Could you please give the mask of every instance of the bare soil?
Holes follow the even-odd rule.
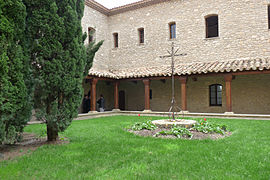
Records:
[[[34,134],[27,133],[23,133],[23,140],[13,145],[0,145],[0,161],[7,160],[11,160],[15,158],[26,154],[30,154],[35,151],[38,147],[40,147],[44,145],[56,145],[68,143],[70,142],[65,138],[63,140],[59,140],[54,142],[49,142],[48,143],[47,138],[40,138],[38,137]]]
[[[198,139],[196,140],[210,139],[215,140],[224,138],[229,136],[233,133],[229,132],[226,132],[224,135],[216,133],[212,133],[206,134],[202,132],[199,132],[194,130],[190,130],[190,131],[193,135],[192,138],[185,136],[181,137],[181,139]],[[161,131],[168,131],[171,129],[161,128],[157,128],[159,129],[151,130],[146,130],[146,129],[138,131],[134,131],[129,129],[128,131],[136,135],[143,136],[150,136],[154,137],[155,134]],[[165,138],[176,139],[177,137],[173,135],[158,135],[157,139],[158,138]]]

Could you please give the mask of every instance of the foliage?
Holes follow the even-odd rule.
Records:
[[[227,124],[234,133],[231,137],[214,141],[208,139],[191,141],[184,140],[144,138],[139,136],[135,136],[121,129],[136,122],[143,122],[149,120],[149,117],[127,116],[115,116],[111,117],[94,118],[90,120],[74,121],[70,127],[62,135],[70,140],[70,144],[60,145],[46,145],[38,149],[32,154],[11,160],[0,162],[0,179],[77,179],[184,179],[210,179],[226,179],[224,175],[228,175],[229,179],[269,179],[270,171],[269,165],[270,163],[270,145],[269,141],[270,133],[269,129],[270,125],[270,121],[258,121],[242,119],[208,119],[214,123]],[[26,126],[25,131],[31,133],[38,133],[45,124]],[[163,117],[151,117],[155,120],[161,119]]]
[[[218,133],[224,135],[226,130],[227,130],[227,126],[225,125],[221,125],[213,123],[209,123],[205,118],[204,120],[200,120],[194,125],[193,125],[192,129],[196,130],[200,132],[207,133],[205,134],[210,133],[214,133],[212,132]]]
[[[132,130],[137,131],[145,129],[148,130],[153,130],[157,129],[157,126],[153,124],[151,120],[149,120],[145,122],[138,122],[134,124],[131,128]]]
[[[93,61],[95,54],[99,49],[102,45],[104,41],[101,41],[95,44],[95,42],[92,42],[87,46],[86,51],[86,65],[84,71],[84,76],[87,76],[88,74],[88,70],[92,67]]]
[[[43,126],[39,131],[37,134],[37,135],[39,138],[46,137],[47,133],[47,130],[45,126]]]
[[[37,82],[35,89],[35,106],[38,118],[46,123],[48,140],[53,141],[58,138],[58,133],[63,131],[70,125],[72,120],[78,115],[78,108],[81,102],[82,96],[82,83],[86,62],[86,53],[84,43],[85,37],[82,32],[81,19],[83,15],[84,5],[84,0],[45,0],[24,0],[27,10],[27,31],[28,47],[30,50],[31,60],[33,67],[33,72]]]
[[[164,131],[164,130],[159,132],[155,134],[156,138],[158,135],[173,135],[179,138],[180,138],[184,136],[186,136],[192,138],[192,134],[187,128],[176,126],[175,125],[168,131]]]
[[[29,59],[26,54],[24,40],[25,23],[26,11],[25,7],[21,0],[0,0],[0,75],[1,73],[0,80],[0,144],[3,143],[12,144],[19,140],[24,127],[29,120],[31,115],[32,106],[31,101],[32,87],[29,65]]]

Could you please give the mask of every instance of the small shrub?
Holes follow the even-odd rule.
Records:
[[[43,128],[39,130],[41,131],[38,132],[38,137],[41,138],[48,136],[47,135],[47,128],[45,127],[41,127]]]
[[[186,128],[182,127],[178,127],[174,125],[169,131],[160,131],[160,132],[155,134],[155,138],[156,137],[159,135],[173,135],[179,138],[183,137],[185,134],[186,136],[191,138],[192,137],[192,133]]]
[[[150,120],[146,122],[138,122],[134,124],[131,128],[132,130],[136,131],[145,129],[148,130],[153,130],[157,129],[157,126],[153,124],[151,120]]]
[[[206,133],[206,134],[215,132],[220,134],[224,135],[226,130],[227,130],[227,126],[226,125],[222,125],[211,123],[210,123],[205,119],[203,120],[198,121],[195,125],[193,125],[192,129],[195,130],[199,131],[200,132]]]

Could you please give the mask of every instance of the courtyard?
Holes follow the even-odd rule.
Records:
[[[232,133],[230,137],[217,140],[209,140],[157,139],[159,138],[137,136],[125,130],[136,122],[142,122],[164,118],[164,117],[128,116],[112,116],[85,120],[73,121],[72,126],[59,136],[68,139],[69,143],[60,145],[44,145],[33,151],[29,151],[24,155],[13,159],[0,162],[0,179],[225,179],[270,179],[270,146],[269,139],[270,133],[269,129],[270,121],[262,121],[238,119],[226,119],[206,118],[210,122],[226,124]],[[45,128],[44,124],[31,125],[26,127],[25,132],[41,135]],[[202,118],[192,118],[199,121]]]

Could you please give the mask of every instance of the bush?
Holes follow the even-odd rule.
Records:
[[[23,130],[25,126],[30,119],[32,107],[32,102],[31,98],[32,92],[32,83],[29,58],[27,54],[26,47],[24,42],[26,10],[24,5],[21,0],[0,0],[0,72],[0,144],[13,144],[21,139]]]
[[[166,131],[160,131],[160,132],[155,134],[155,138],[156,137],[159,135],[173,135],[179,138],[184,137],[182,136],[186,136],[192,138],[192,133],[186,128],[182,127],[178,127],[174,125],[171,129],[172,130]]]
[[[204,119],[205,120],[201,120],[194,125],[193,125],[192,129],[200,132],[206,133],[206,134],[215,132],[220,134],[224,135],[226,130],[227,130],[227,126],[226,125],[222,125],[211,123],[210,123]]]
[[[136,131],[145,129],[148,130],[153,130],[157,129],[157,126],[153,124],[151,120],[150,120],[146,122],[138,122],[134,124],[131,128],[132,130]]]

